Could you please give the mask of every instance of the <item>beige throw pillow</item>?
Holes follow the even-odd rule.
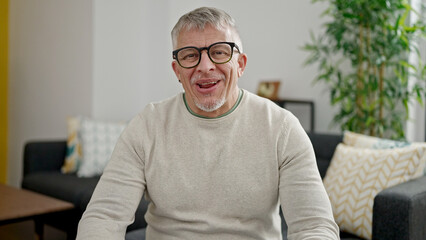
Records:
[[[371,239],[372,235],[372,213],[374,198],[380,191],[384,189],[412,179],[421,175],[417,169],[423,165],[426,160],[426,146],[422,145],[391,149],[380,149],[357,148],[339,144],[336,149],[329,168],[324,179],[324,185],[329,195],[332,204],[334,216],[341,229],[347,232],[355,234],[366,239]]]
[[[422,146],[420,145],[426,146],[426,142],[415,142],[399,141],[365,135],[348,131],[344,131],[343,143],[349,146],[364,148],[379,149],[389,149],[405,147],[412,146]],[[424,168],[418,168],[418,173],[422,173],[426,176],[426,167]],[[423,163],[424,166],[426,163]]]

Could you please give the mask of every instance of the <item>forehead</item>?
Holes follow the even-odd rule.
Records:
[[[208,46],[216,42],[227,41],[234,41],[232,31],[229,27],[222,29],[217,29],[210,25],[208,25],[203,29],[194,28],[190,29],[182,29],[177,39],[177,48],[189,46],[203,47]]]

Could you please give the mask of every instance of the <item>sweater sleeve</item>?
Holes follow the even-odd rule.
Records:
[[[104,171],[78,226],[77,240],[89,239],[92,240],[124,239],[127,226],[131,224],[134,220],[134,215],[142,196],[146,185],[144,171],[143,151],[141,145],[141,122],[139,117],[135,117],[129,124],[119,139],[112,154],[110,161]]]
[[[283,146],[279,171],[280,171],[279,192],[281,205],[286,222],[288,226],[288,240],[339,239],[339,229],[333,218],[331,205],[317,168],[314,151],[308,136],[298,121],[293,115],[289,115],[283,127]]]

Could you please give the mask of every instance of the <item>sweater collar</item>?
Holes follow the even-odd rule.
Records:
[[[228,115],[234,111],[238,106],[240,103],[244,93],[242,89],[240,89],[237,101],[236,102],[232,108],[227,112],[219,116],[215,117],[208,117],[200,115],[192,111],[188,105],[185,97],[185,93],[183,93],[183,100],[185,104],[187,110],[193,115],[200,118],[207,119],[216,119],[224,117]]]

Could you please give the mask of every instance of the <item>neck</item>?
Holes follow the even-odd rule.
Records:
[[[229,111],[233,110],[234,106],[237,104],[241,90],[237,88],[233,94],[228,97],[223,105],[216,110],[212,111],[205,111],[196,106],[194,102],[189,99],[187,99],[187,95],[184,95],[185,100],[188,110],[195,115],[206,118],[217,118],[227,114]]]

